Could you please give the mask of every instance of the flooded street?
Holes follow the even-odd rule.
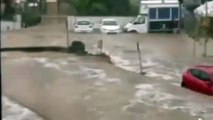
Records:
[[[149,120],[196,120],[201,117],[204,120],[213,120],[213,97],[194,92],[180,87],[182,76],[182,72],[192,65],[199,64],[213,64],[213,58],[203,58],[198,56],[203,52],[201,47],[196,48],[198,52],[196,58],[192,53],[192,42],[185,35],[165,34],[125,34],[113,35],[91,34],[78,34],[70,33],[70,43],[75,40],[81,40],[86,44],[86,48],[89,53],[96,54],[101,51],[97,47],[98,40],[103,40],[103,52],[110,56],[112,63],[104,58],[95,56],[79,56],[71,54],[55,52],[39,52],[35,53],[31,52],[2,52],[2,82],[3,94],[11,99],[35,112],[46,120]],[[46,29],[36,28],[26,33],[22,32],[16,33],[7,33],[2,41],[2,48],[11,47],[16,47],[31,46],[35,44],[38,46],[66,46],[65,34],[61,31],[53,30],[47,33],[43,32]],[[139,40],[142,54],[142,65],[146,75],[139,75],[139,63],[136,46],[137,41]],[[209,51],[213,51],[213,47],[209,46]],[[40,38],[34,38],[40,34]]]
[[[38,115],[27,108],[20,105],[15,102],[4,96],[2,96],[2,115],[3,115],[2,119],[5,120],[15,120],[13,119],[20,120],[25,120],[29,119],[38,120],[43,120],[42,118],[38,116]]]

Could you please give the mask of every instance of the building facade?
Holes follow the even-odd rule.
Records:
[[[47,5],[46,3],[47,6],[46,9],[47,7],[46,12],[46,14],[49,15],[56,15],[60,13],[59,8],[59,7],[58,3],[59,5],[58,0],[46,0]]]

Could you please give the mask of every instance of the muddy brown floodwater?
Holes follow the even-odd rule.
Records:
[[[181,75],[186,68],[195,64],[213,64],[213,58],[205,58],[197,57],[192,56],[192,43],[188,38],[183,35],[161,34],[128,34],[112,35],[90,34],[75,34],[71,33],[70,42],[73,40],[83,40],[86,44],[87,50],[91,53],[95,53],[100,52],[96,45],[98,40],[102,39],[104,44],[104,50],[111,58],[113,63],[111,64],[104,59],[96,56],[78,56],[71,54],[51,52],[3,52],[2,55],[2,80],[3,94],[13,100],[36,112],[46,120],[142,120],[196,120],[201,117],[204,120],[213,120],[213,97],[197,93],[180,87]],[[7,33],[5,39],[2,41],[3,47],[9,47],[32,46],[35,44],[39,46],[53,45],[66,46],[66,41],[62,40],[64,36],[63,31],[58,33],[52,32],[43,33],[40,31],[47,30],[39,27],[32,30],[25,36],[21,32],[17,33]],[[139,71],[136,48],[136,41],[139,41],[141,46],[144,70],[148,73],[145,76],[138,74]],[[17,36],[16,40],[11,40],[10,36]],[[42,37],[35,37],[41,33]],[[202,51],[201,46],[197,50]],[[36,30],[41,32],[36,33]],[[23,39],[18,39],[20,37]]]

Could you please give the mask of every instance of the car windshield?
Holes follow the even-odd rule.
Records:
[[[136,21],[137,17],[135,18],[133,18],[130,23],[134,23]]]
[[[90,25],[90,22],[88,21],[79,21],[78,20],[77,25]]]
[[[116,26],[117,24],[117,22],[115,21],[105,21],[104,20],[103,25],[110,26]]]

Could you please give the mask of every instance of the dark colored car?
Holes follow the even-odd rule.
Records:
[[[183,75],[181,86],[184,87],[188,88],[194,91],[210,95],[213,95],[213,66],[209,66],[199,65],[200,66],[196,66],[191,68],[186,71]]]

